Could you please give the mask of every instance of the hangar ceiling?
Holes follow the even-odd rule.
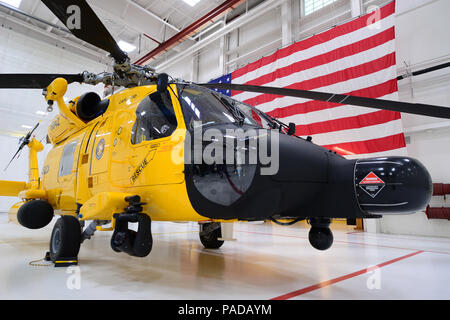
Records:
[[[195,0],[89,0],[87,1],[97,14],[117,41],[121,40],[137,48],[128,54],[134,60],[156,48],[160,44],[179,32],[215,8],[228,1],[222,0],[199,0],[193,7],[187,3]],[[8,4],[20,1],[5,0],[0,2],[0,17],[3,25],[27,33],[39,33],[39,37],[45,38],[58,39],[66,46],[72,44],[77,52],[102,61],[106,55],[104,52],[75,38],[66,32],[64,26],[40,0],[21,0],[18,9]],[[261,2],[261,0],[240,1],[235,9],[226,13],[229,19],[236,15],[233,11],[242,13],[249,7]],[[175,52],[183,51],[183,47],[190,46],[199,40],[194,36],[200,33],[201,29],[195,31],[182,43],[171,49]],[[212,23],[219,19],[224,19],[226,16],[218,16]]]

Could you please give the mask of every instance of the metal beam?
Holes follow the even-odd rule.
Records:
[[[9,5],[5,3],[0,2],[0,7],[13,11],[13,12],[26,17],[29,19],[31,19],[39,22],[45,24],[50,27],[55,28],[66,33],[71,34],[70,31],[64,28],[59,27],[58,25],[54,24],[42,19],[29,14],[19,9]]]
[[[282,46],[285,46],[291,44],[293,40],[292,16],[292,4],[291,0],[284,0],[281,6],[281,12],[282,34]]]
[[[363,8],[362,1],[360,0],[351,0],[350,5],[351,5],[351,9],[352,17],[357,17],[363,14]]]
[[[100,52],[92,50],[69,40],[56,35],[33,25],[22,20],[7,14],[0,13],[0,17],[4,19],[8,20],[32,30],[42,34],[46,36],[61,42],[68,46],[71,46],[91,55],[92,56],[102,60],[102,63],[106,64],[105,60],[107,61],[108,59],[106,55],[102,55]],[[71,34],[68,36],[72,36]]]
[[[280,0],[268,0],[263,2],[251,10],[247,13],[240,16],[229,23],[221,29],[206,37],[202,40],[190,47],[186,49],[181,53],[176,55],[168,60],[163,62],[156,67],[157,70],[161,70],[170,66],[179,61],[187,56],[192,54],[208,45],[213,42],[217,40],[221,37],[238,28],[248,23],[266,13],[276,8],[281,4]]]
[[[187,27],[176,34],[172,37],[144,56],[135,62],[137,64],[143,64],[147,62],[147,61],[168,50],[184,40],[186,38],[196,31],[197,31],[208,23],[211,23],[216,18],[222,15],[228,11],[234,8],[247,0],[228,0],[223,3]]]
[[[111,17],[110,20],[114,20],[115,23],[120,23],[124,28],[128,28],[134,32],[138,34],[145,33],[149,30],[143,30],[143,29],[130,24],[130,23],[116,15],[107,10],[100,6],[100,2],[96,4],[92,4],[90,5],[96,12],[99,16],[99,12],[101,12],[103,17],[107,19],[108,15]]]
[[[169,23],[160,17],[149,10],[145,8],[137,3],[131,0],[126,0],[126,2],[132,5],[140,10],[156,19],[166,25],[172,29],[177,32],[180,32],[180,29]]]
[[[258,48],[239,56],[238,57],[228,61],[226,64],[226,65],[230,65],[248,57],[260,51],[275,45],[276,43],[279,47],[281,44],[283,39],[279,38],[275,40],[274,40],[263,45],[258,47]]]

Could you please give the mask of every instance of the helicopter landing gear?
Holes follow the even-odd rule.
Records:
[[[56,221],[51,235],[50,244],[50,259],[55,265],[55,267],[63,267],[77,264],[77,257],[79,252],[81,240],[81,227],[79,221],[75,218],[71,216],[62,216]]]
[[[116,252],[124,252],[132,256],[143,257],[147,256],[150,252],[152,248],[151,220],[149,216],[141,212],[143,203],[140,202],[140,196],[132,196],[125,199],[130,205],[126,208],[124,213],[114,214],[116,221],[114,232],[111,239],[111,247]],[[128,229],[128,222],[138,223],[138,228],[137,232],[133,230]]]
[[[333,235],[331,230],[329,227],[331,220],[327,218],[310,218],[309,221],[311,225],[311,228],[309,232],[309,240],[311,245],[315,248],[322,251],[326,250],[330,248],[333,242]]]
[[[212,222],[210,223],[204,223],[200,224],[200,233],[199,231],[200,240],[204,247],[208,249],[217,249],[221,247],[223,245],[224,241],[218,239],[222,237],[221,224],[217,222]]]

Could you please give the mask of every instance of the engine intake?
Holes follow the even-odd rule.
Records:
[[[109,100],[107,99],[102,100],[98,94],[94,92],[89,92],[79,97],[76,108],[76,113],[79,118],[84,121],[90,121],[105,113],[109,105]]]

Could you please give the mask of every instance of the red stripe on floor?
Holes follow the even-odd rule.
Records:
[[[334,240],[334,243],[339,243],[352,244],[364,246],[370,246],[384,248],[389,248],[403,250],[419,251],[419,249],[415,248],[408,248],[393,246],[384,245],[367,243],[357,242],[338,240]],[[238,232],[254,234],[257,234],[269,236],[273,236],[284,237],[293,238],[308,239],[308,236],[298,236],[294,235],[278,234],[267,233],[257,232],[238,230],[235,231]],[[450,254],[450,252],[436,251],[426,250],[424,249],[420,251],[422,251],[430,253],[445,254]],[[405,240],[418,241],[417,239],[416,239],[407,239]],[[431,240],[425,240],[428,241],[433,241]]]
[[[285,300],[319,289],[323,288],[342,281],[361,275],[374,270],[394,263],[411,257],[424,252],[424,251],[420,250],[404,256],[382,263],[378,265],[363,269],[353,273],[343,276],[319,283],[308,287],[279,296],[271,299],[272,300]]]

